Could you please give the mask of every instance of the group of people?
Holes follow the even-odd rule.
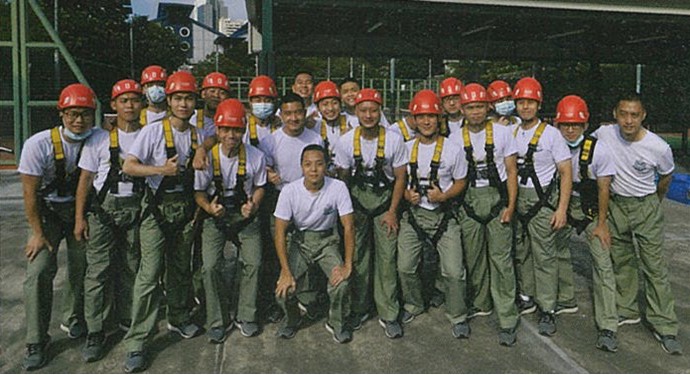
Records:
[[[249,83],[248,106],[231,97],[227,77],[218,71],[205,76],[199,90],[195,76],[184,70],[169,74],[158,65],[144,69],[140,82],[127,78],[113,85],[110,103],[116,121],[102,129],[94,129],[96,98],[92,90],[79,83],[63,88],[58,103],[60,125],[33,135],[23,146],[20,164],[27,220],[32,231],[25,248],[28,263],[24,287],[27,333],[24,369],[34,370],[46,364],[57,250],[62,239],[67,242],[67,268],[61,329],[72,339],[87,335],[81,354],[87,363],[103,358],[107,334],[115,324],[126,332],[124,370],[129,373],[147,368],[145,342],[157,331],[157,316],[164,305],[168,329],[184,338],[196,337],[204,328],[210,343],[222,343],[233,326],[245,337],[257,336],[266,322],[278,323],[277,337],[293,339],[303,319],[325,318],[325,327],[337,343],[345,343],[374,315],[388,338],[402,338],[405,326],[429,308],[443,306],[453,338],[469,339],[471,319],[496,313],[499,345],[515,346],[520,316],[538,311],[538,333],[549,337],[556,333],[556,315],[578,311],[569,246],[571,232],[584,233],[592,258],[596,348],[617,352],[617,327],[642,321],[638,301],[638,266],[643,269],[646,303],[645,318],[666,353],[682,353],[667,267],[663,255],[663,217],[660,203],[668,188],[674,163],[669,145],[642,125],[647,112],[638,94],[623,95],[612,110],[616,123],[588,131],[589,111],[583,98],[571,94],[559,100],[554,126],[540,120],[543,86],[533,77],[522,78],[511,88],[505,81],[495,81],[486,87],[449,77],[441,82],[439,92],[420,90],[411,101],[408,116],[390,124],[382,112],[382,95],[375,89],[361,88],[356,80],[314,82],[310,72],[298,72],[291,92],[281,97],[271,77],[258,75]],[[237,250],[237,267],[231,287],[227,286],[223,272],[225,248],[230,241]]]

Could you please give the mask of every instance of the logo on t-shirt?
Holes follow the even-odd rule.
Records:
[[[641,173],[644,173],[648,171],[650,167],[644,160],[639,160],[639,159],[634,162],[633,167],[635,170]]]

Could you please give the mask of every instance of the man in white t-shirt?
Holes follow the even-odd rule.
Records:
[[[263,198],[266,179],[265,159],[263,153],[251,145],[243,143],[242,139],[246,129],[246,115],[242,103],[235,99],[229,99],[220,103],[215,114],[214,122],[219,142],[209,153],[210,166],[205,170],[195,172],[195,200],[200,208],[207,214],[203,219],[202,246],[201,250],[202,260],[201,272],[205,293],[207,335],[211,343],[222,343],[233,323],[229,321],[228,294],[223,292],[222,271],[223,250],[227,241],[231,241],[238,247],[238,275],[235,280],[239,284],[238,305],[235,323],[244,337],[256,336],[259,332],[256,302],[257,298],[260,266],[262,258],[260,229],[256,214]]]
[[[651,326],[655,337],[661,344],[663,349],[670,354],[682,354],[682,348],[677,338],[679,324],[675,311],[675,302],[671,289],[667,264],[662,253],[664,220],[660,202],[667,193],[674,167],[674,161],[670,146],[657,135],[642,127],[646,114],[645,108],[638,94],[630,94],[619,99],[613,112],[618,124],[600,127],[594,134],[597,138],[606,142],[611,148],[616,168],[616,175],[611,184],[611,195],[609,225],[611,232],[611,250],[617,287],[616,302],[620,325],[640,323],[640,312],[637,301],[638,289],[638,267],[642,268],[645,281],[646,319]],[[633,244],[636,239],[639,251],[639,261]]]
[[[170,114],[161,121],[144,127],[131,148],[123,166],[123,172],[134,177],[145,177],[148,188],[145,195],[140,228],[141,263],[134,284],[131,326],[123,341],[127,352],[124,368],[125,372],[139,372],[147,367],[144,349],[145,342],[156,325],[161,293],[159,283],[161,274],[165,268],[165,284],[167,301],[168,329],[186,339],[194,337],[199,331],[199,327],[191,322],[187,304],[190,298],[192,278],[190,264],[192,238],[192,219],[195,208],[193,197],[194,172],[191,166],[191,161],[201,139],[195,128],[189,121],[194,111],[197,93],[196,80],[192,74],[185,71],[179,71],[169,76],[165,85]]]
[[[197,127],[197,132],[205,138],[215,135],[216,131],[213,120],[217,108],[220,103],[230,97],[228,77],[224,74],[219,72],[212,72],[205,76],[202,82],[201,97],[204,102],[204,108],[196,110],[190,121],[193,125]]]
[[[539,333],[546,336],[550,336],[556,333],[555,311],[558,291],[558,259],[556,253],[556,233],[567,224],[567,211],[572,185],[572,167],[570,161],[571,154],[563,138],[558,130],[539,119],[538,114],[543,98],[541,85],[535,78],[527,77],[516,82],[513,94],[522,123],[513,129],[518,149],[518,178],[519,184],[517,208],[519,222],[516,247],[516,267],[519,293],[518,307],[523,315],[535,311],[534,298],[540,310]]]
[[[346,116],[348,125],[354,128],[360,125],[359,120],[355,110],[356,104],[355,104],[357,95],[361,89],[359,82],[352,77],[347,77],[339,83],[340,90],[342,97],[343,111],[342,113]],[[387,128],[391,125],[384,113],[382,111],[380,115],[380,124]]]
[[[28,261],[24,286],[24,307],[26,314],[26,353],[21,367],[29,371],[43,367],[48,359],[47,348],[51,338],[48,334],[51,318],[53,291],[53,280],[57,272],[57,252],[62,239],[66,239],[68,256],[67,275],[63,299],[63,312],[61,328],[70,338],[75,339],[83,335],[83,282],[86,265],[85,247],[74,238],[74,200],[79,174],[78,163],[84,140],[91,135],[95,117],[96,97],[91,89],[81,84],[71,84],[62,89],[57,106],[62,125],[38,133],[29,138],[24,145],[18,170],[21,175],[26,217],[32,232],[23,251]]]
[[[569,204],[568,223],[575,228],[578,234],[584,232],[592,257],[594,308],[595,321],[599,332],[595,347],[605,351],[616,352],[618,347],[616,335],[618,319],[615,301],[616,288],[610,251],[611,238],[607,221],[609,202],[609,187],[616,173],[613,156],[609,147],[604,141],[584,135],[588,126],[589,112],[586,102],[578,96],[570,95],[565,97],[558,103],[555,121],[570,149],[573,172],[573,191]],[[577,312],[577,306],[574,302],[574,289],[569,245],[573,227],[568,227],[559,232],[558,244],[559,264],[559,298],[556,309],[556,314],[560,312]],[[571,298],[573,303],[569,305],[562,298]],[[564,275],[567,280],[564,286]]]
[[[354,276],[351,283],[352,295],[352,306],[351,327],[357,331],[368,318],[371,307],[371,291],[373,285],[373,297],[379,317],[385,333],[390,338],[402,337],[402,329],[398,321],[399,305],[397,298],[396,252],[397,247],[398,217],[398,210],[404,189],[407,155],[402,137],[397,133],[389,131],[380,124],[380,117],[382,101],[380,93],[373,89],[365,88],[359,92],[356,101],[356,111],[360,122],[360,126],[342,136],[336,147],[336,164],[340,178],[347,183],[350,189],[355,210],[356,235]],[[372,280],[372,257],[374,270]]]
[[[517,192],[517,148],[511,129],[494,122],[488,116],[489,105],[487,91],[480,84],[470,83],[464,87],[460,97],[461,110],[464,116],[463,125],[459,132],[452,133],[448,139],[462,146],[468,166],[467,189],[462,202],[462,215],[460,224],[462,231],[465,263],[468,275],[467,302],[469,309],[468,318],[490,315],[496,309],[500,327],[499,345],[510,346],[516,344],[516,330],[519,315],[515,305],[516,286],[514,265],[511,258],[511,248],[513,233],[511,222],[515,211]]]
[[[402,291],[403,308],[401,319],[404,324],[409,323],[425,310],[421,279],[417,271],[425,245],[435,249],[439,256],[440,280],[445,296],[445,314],[451,325],[451,334],[458,339],[469,339],[470,331],[465,300],[465,271],[463,265],[463,252],[460,225],[451,202],[464,191],[467,165],[463,160],[464,154],[459,146],[439,134],[439,127],[442,113],[441,101],[432,90],[422,90],[415,95],[411,106],[418,132],[417,138],[406,143],[409,157],[408,171],[409,183],[403,195],[410,207],[402,214],[398,244],[398,257],[397,262]]]
[[[345,343],[352,340],[352,334],[346,322],[348,292],[348,281],[353,269],[354,235],[353,210],[349,193],[345,184],[341,181],[325,176],[327,152],[321,145],[308,145],[302,150],[300,158],[304,177],[286,185],[279,196],[275,212],[275,246],[280,265],[280,276],[276,284],[275,293],[286,313],[286,317],[277,332],[278,336],[285,339],[293,338],[299,326],[300,318],[296,292],[302,290],[308,290],[310,286],[305,277],[310,265],[316,264],[328,279],[327,289],[330,300],[328,319],[325,326],[337,343]],[[343,229],[342,242],[336,227],[338,217]],[[288,226],[294,227],[289,243],[287,238]],[[344,251],[344,261],[340,249],[342,244]]]
[[[166,116],[168,107],[165,91],[165,84],[168,77],[166,70],[162,67],[157,65],[152,65],[145,68],[142,72],[140,81],[146,98],[147,106],[140,112],[140,122],[142,126],[159,121]]]
[[[85,319],[89,333],[81,353],[86,362],[98,361],[104,354],[106,335],[105,320],[109,311],[115,316],[115,320],[124,331],[128,330],[131,322],[132,291],[140,259],[138,220],[140,214],[144,185],[143,178],[134,178],[122,173],[121,164],[126,157],[140,131],[139,115],[142,108],[142,88],[135,80],[127,79],[116,82],[112,89],[110,106],[117,114],[115,127],[109,131],[100,130],[87,140],[78,165],[82,170],[76,195],[75,238],[86,243],[87,269],[85,280]],[[108,296],[108,290],[117,290],[112,299]]]
[[[314,96],[314,101],[317,105],[320,116],[316,119],[307,119],[307,128],[320,135],[324,143],[324,147],[329,151],[329,166],[327,174],[331,177],[336,177],[334,162],[335,156],[335,147],[341,136],[353,128],[347,123],[346,115],[341,114],[341,107],[340,94],[336,84],[331,81],[321,81],[316,86]]]
[[[460,103],[460,97],[463,87],[462,82],[458,79],[450,76],[442,81],[439,88],[439,92],[442,102],[444,114],[440,128],[441,135],[446,136],[459,132],[462,124],[462,115]]]

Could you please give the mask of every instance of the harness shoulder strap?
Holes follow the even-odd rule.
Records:
[[[197,112],[197,118],[196,125],[197,129],[201,129],[200,130],[204,128],[204,110],[202,109],[198,109]]]
[[[410,139],[410,135],[406,125],[403,119],[399,120],[396,123],[402,134],[405,142],[409,141]]]
[[[168,117],[167,117],[162,120],[162,122],[165,141],[166,157],[171,158],[177,154],[174,143],[174,137],[172,131],[172,126]]]
[[[254,115],[250,115],[249,120],[249,125],[248,123],[249,131],[250,142],[253,146],[257,147],[259,143],[257,131],[257,120],[255,116]]]
[[[592,164],[595,147],[597,139],[593,137],[587,136],[584,140],[580,152],[579,159],[580,177],[582,181],[583,181],[589,178],[589,166]]]
[[[147,123],[147,111],[145,108],[140,111],[139,122],[142,127],[146,125]]]

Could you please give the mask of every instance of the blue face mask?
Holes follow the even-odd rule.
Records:
[[[516,107],[514,101],[512,100],[508,100],[503,102],[497,103],[495,105],[495,109],[498,114],[502,116],[507,116],[511,114],[512,114]]]
[[[165,89],[163,87],[156,85],[155,85],[146,89],[146,96],[149,102],[156,103],[160,103],[164,101],[166,97],[165,93]]]
[[[93,130],[92,128],[82,133],[78,134],[71,132],[67,127],[63,127],[63,134],[68,138],[74,141],[80,142],[86,139],[92,134]]]
[[[258,118],[264,120],[274,113],[274,103],[251,103],[252,114]]]
[[[566,142],[570,148],[576,148],[580,145],[584,138],[584,137],[583,133],[579,138],[572,142],[566,140]]]

